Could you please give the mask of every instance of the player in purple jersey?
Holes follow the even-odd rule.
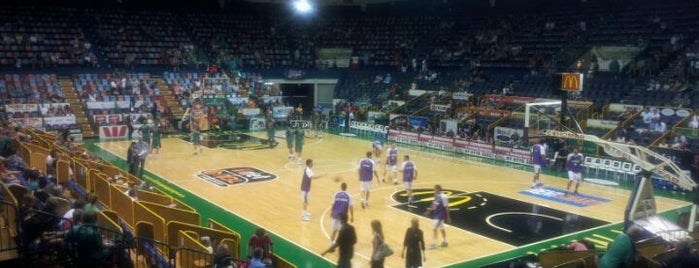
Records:
[[[425,211],[425,215],[432,214],[433,222],[432,226],[433,228],[433,242],[430,246],[431,250],[437,247],[436,242],[438,238],[438,228],[441,232],[443,240],[441,244],[442,247],[446,247],[448,245],[446,237],[445,223],[451,223],[451,219],[449,209],[449,203],[448,198],[442,191],[441,185],[435,185],[434,201],[429,208]]]
[[[408,155],[405,155],[404,158],[404,162],[403,162],[400,170],[403,175],[403,182],[406,192],[409,197],[408,202],[409,206],[413,201],[412,187],[413,181],[417,179],[418,172],[416,166],[410,159]]]
[[[567,162],[566,167],[567,165],[569,179],[565,195],[567,195],[572,183],[575,183],[575,188],[574,193],[577,194],[579,185],[582,180],[582,173],[584,157],[580,152],[580,148],[575,148],[573,152],[567,156]]]
[[[398,184],[397,177],[397,167],[398,149],[397,149],[395,144],[391,144],[390,148],[387,151],[387,157],[384,169],[383,178],[382,182],[383,181],[385,184],[386,180],[386,174],[389,169],[391,170],[393,184],[396,185]]]
[[[302,216],[302,221],[310,221],[311,214],[307,211],[308,204],[311,187],[311,180],[316,179],[322,177],[319,175],[314,175],[312,170],[313,164],[312,159],[306,159],[306,166],[303,175],[301,185],[301,192],[303,205]]]
[[[372,181],[375,176],[378,181],[379,177],[375,168],[375,164],[372,158],[372,152],[367,152],[365,157],[359,161],[359,166],[358,171],[360,183],[361,195],[362,200],[361,201],[362,208],[368,207],[368,202],[372,185]]]
[[[332,244],[335,240],[338,231],[341,229],[342,225],[341,217],[343,214],[348,216],[349,222],[353,222],[353,199],[351,195],[347,191],[347,184],[343,182],[341,185],[341,190],[334,194],[331,210],[332,223],[331,224],[332,231],[330,237],[330,243]]]
[[[372,144],[372,146],[373,156],[376,157],[378,163],[380,164],[380,159],[382,151],[383,146],[383,142],[379,139],[376,139]]]
[[[531,156],[531,161],[534,167],[534,173],[532,185],[532,188],[539,187],[543,185],[539,178],[540,177],[541,169],[546,164],[545,160],[546,162],[545,154],[546,156],[545,147],[537,141],[532,147]]]

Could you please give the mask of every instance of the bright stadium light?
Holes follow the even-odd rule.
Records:
[[[312,7],[309,1],[307,0],[296,0],[293,4],[293,5],[297,12],[302,13],[307,13],[311,11],[312,9]]]

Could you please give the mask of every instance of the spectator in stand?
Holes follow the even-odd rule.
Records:
[[[267,265],[262,261],[263,251],[261,248],[256,248],[253,253],[253,255],[247,267],[250,268],[267,268]]]
[[[210,237],[208,236],[202,236],[200,239],[200,243],[204,246],[209,254],[214,254],[214,250],[212,242]]]
[[[698,129],[699,127],[699,111],[696,111],[691,117],[688,123],[688,127],[694,129]]]
[[[127,189],[124,193],[134,201],[138,201],[139,200],[138,195],[138,191],[137,184],[133,182],[130,182],[129,185],[129,189]]]
[[[98,197],[95,192],[91,192],[87,194],[86,199],[86,203],[83,209],[86,211],[97,211],[100,209],[97,207],[98,203]]]
[[[656,126],[654,130],[657,132],[662,133],[663,133],[667,131],[667,126],[665,122],[663,121],[659,121]]]
[[[670,144],[672,148],[680,150],[686,150],[689,144],[688,140],[687,139],[684,135],[678,135],[676,136],[675,136],[672,143]]]
[[[55,177],[56,175],[56,170],[58,157],[58,153],[56,150],[52,150],[46,158],[46,167],[47,175]]]
[[[262,259],[265,263],[271,263],[272,249],[273,244],[265,229],[263,228],[258,228],[252,236],[248,242],[248,254],[253,253],[257,248],[262,249],[263,254]]]
[[[580,241],[574,240],[566,246],[566,248],[575,251],[586,251],[594,248],[594,244],[592,244],[586,241],[587,240]],[[592,247],[589,246],[592,245]]]
[[[21,171],[25,169],[26,167],[26,162],[18,155],[17,154],[16,147],[12,146],[11,146],[9,150],[10,155],[6,157],[5,156],[4,163],[6,167],[7,168],[11,170]]]
[[[662,267],[668,267],[672,268],[677,267],[699,267],[699,255],[695,251],[692,246],[692,239],[685,239],[678,242],[674,245],[674,251],[677,253],[671,258],[662,262]]]
[[[227,245],[223,243],[219,243],[214,253],[214,268],[222,268],[235,267],[234,264],[234,258],[231,254]]]
[[[600,259],[598,263],[598,267],[603,268],[632,267],[634,262],[635,250],[634,243],[640,239],[642,234],[642,230],[639,226],[632,225],[625,232],[618,235],[609,246],[607,251]]]

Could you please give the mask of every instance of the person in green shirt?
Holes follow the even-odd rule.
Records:
[[[625,232],[618,235],[609,246],[607,251],[600,260],[598,264],[598,268],[618,268],[633,267],[635,256],[635,242],[641,238],[642,230],[639,226],[632,225]]]
[[[194,127],[193,130],[191,140],[194,146],[194,155],[196,155],[202,152],[202,148],[200,147],[201,139],[201,134],[198,128],[199,127]]]
[[[157,155],[159,152],[160,147],[161,149],[161,133],[160,129],[159,124],[155,124],[151,129],[152,138],[151,143],[151,148]]]
[[[301,158],[303,147],[304,138],[305,132],[303,128],[298,128],[296,131],[295,141],[295,145],[296,159],[298,163],[301,163],[302,158]]]
[[[288,126],[285,133],[287,146],[289,152],[288,159],[289,160],[294,160],[295,156],[293,151],[294,141],[294,136],[296,132],[291,126]]]
[[[148,123],[144,123],[139,129],[140,132],[143,139],[143,142],[150,146],[151,142],[151,129]]]

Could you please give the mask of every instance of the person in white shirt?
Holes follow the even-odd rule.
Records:
[[[667,131],[667,126],[665,122],[661,121],[660,122],[656,124],[655,129],[656,133],[657,132],[663,133]]]
[[[699,128],[699,115],[697,114],[696,114],[692,116],[688,124],[689,129],[690,128],[695,129]]]

